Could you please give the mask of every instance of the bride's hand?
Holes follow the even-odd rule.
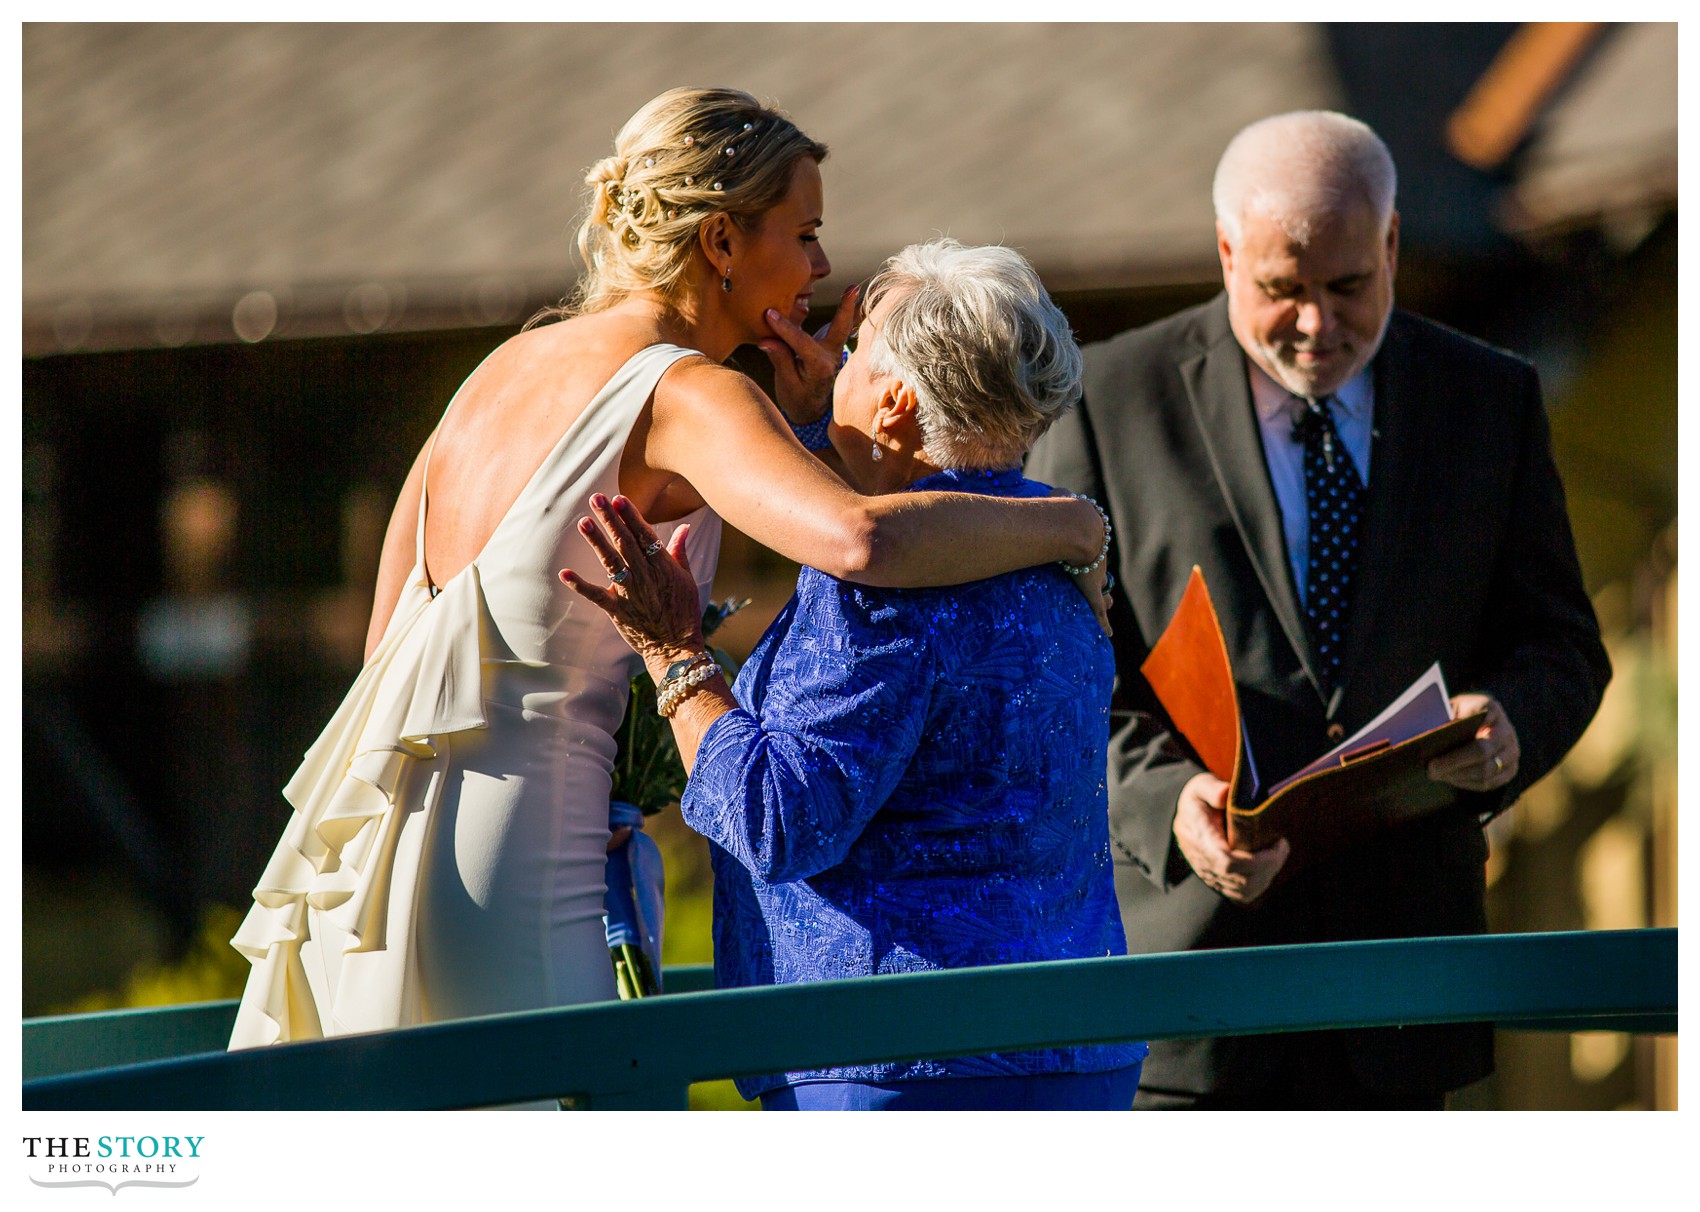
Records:
[[[629,499],[618,495],[611,501],[599,492],[589,499],[595,518],[580,518],[578,530],[597,555],[609,580],[605,588],[586,581],[570,569],[559,570],[559,579],[579,595],[608,614],[621,636],[644,660],[652,675],[674,660],[707,651],[701,628],[701,606],[698,588],[684,547],[689,526],[680,526],[665,546]]]
[[[1114,632],[1108,616],[1114,585],[1114,580],[1108,560],[1100,560],[1094,568],[1083,573],[1071,574],[1076,585],[1092,609],[1102,632],[1107,637],[1113,637]],[[1053,497],[1072,498],[1090,504],[1087,499],[1060,488],[1053,488],[1049,495]],[[1107,525],[1099,512],[1101,524]]]
[[[774,367],[776,402],[789,420],[797,424],[810,424],[830,410],[833,381],[840,366],[842,352],[859,316],[860,285],[847,288],[831,321],[812,337],[777,311],[770,309],[764,315],[774,335],[756,343]]]
[[[1106,637],[1113,637],[1114,632],[1107,613],[1113,601],[1112,596],[1114,581],[1107,564],[1101,564],[1091,572],[1074,575],[1074,581],[1091,606],[1101,630]]]

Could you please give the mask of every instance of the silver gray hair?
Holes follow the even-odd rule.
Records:
[[[1256,215],[1273,220],[1300,246],[1308,244],[1320,220],[1358,204],[1372,207],[1384,232],[1392,216],[1396,189],[1396,169],[1386,145],[1367,124],[1333,111],[1299,111],[1265,118],[1246,126],[1230,141],[1217,166],[1212,192],[1216,218],[1230,241],[1239,241],[1243,216]]]
[[[1067,320],[1051,299],[1031,264],[1015,250],[999,246],[965,246],[951,238],[909,246],[889,259],[867,286],[865,307],[870,311],[887,296],[893,300],[868,357],[873,373],[895,375],[914,390],[927,461],[942,469],[986,469],[1012,467],[1051,423],[1079,398],[1083,359]]]

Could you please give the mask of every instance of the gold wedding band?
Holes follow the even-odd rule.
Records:
[[[1501,756],[1496,754],[1494,757],[1494,766],[1495,774],[1500,774],[1503,770],[1504,764]]]

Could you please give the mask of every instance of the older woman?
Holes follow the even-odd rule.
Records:
[[[1054,564],[945,589],[872,589],[805,567],[793,596],[728,692],[701,640],[688,556],[676,534],[666,553],[645,554],[654,537],[635,509],[620,501],[594,505],[608,534],[587,523],[586,536],[619,583],[604,590],[564,571],[563,580],[608,612],[651,671],[691,772],[682,814],[714,844],[716,971],[722,986],[769,984],[1122,953],[1125,949],[1109,866],[1104,780],[1113,657],[1090,609]],[[903,250],[868,286],[870,309],[834,391],[831,438],[847,480],[867,494],[948,489],[1008,499],[1046,493],[1019,471],[1024,451],[1078,395],[1081,358],[1064,319],[1018,253],[940,241]],[[769,1108],[1129,1108],[1145,1046],[1129,1043],[794,1072],[739,1082]]]
[[[655,98],[626,123],[611,154],[588,172],[589,204],[579,237],[588,272],[560,320],[510,337],[461,386],[403,485],[382,552],[364,670],[285,791],[295,810],[234,942],[254,963],[231,1041],[242,1046],[610,998],[616,993],[602,921],[613,739],[635,661],[606,618],[557,584],[582,500],[623,494],[661,523],[691,519],[691,557],[706,589],[716,558],[720,516],[784,555],[865,584],[947,584],[1058,558],[1088,563],[1104,532],[1096,511],[1078,500],[999,502],[961,492],[862,497],[801,446],[786,420],[808,431],[823,410],[854,303],[848,298],[825,345],[801,333],[816,283],[830,271],[820,244],[823,147],[777,111],[734,89],[675,89]],[[748,378],[720,364],[742,344],[761,344],[774,359],[788,418]]]

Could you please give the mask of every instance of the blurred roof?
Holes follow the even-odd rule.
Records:
[[[1522,159],[1502,220],[1513,229],[1532,230],[1601,222],[1649,226],[1660,210],[1674,206],[1677,196],[1677,26],[1673,23],[1623,25],[1615,28],[1542,118]]]
[[[619,124],[654,93],[682,83],[730,84],[780,102],[810,134],[829,143],[825,242],[836,268],[830,287],[861,277],[898,246],[939,233],[1022,248],[1057,291],[1205,280],[1216,272],[1208,185],[1219,150],[1245,122],[1280,110],[1348,105],[1324,27],[1307,24],[653,24],[629,25],[23,25],[23,284],[25,353],[508,323],[567,290],[578,265],[572,246],[582,170],[607,152]],[[1675,26],[1630,27],[1589,58],[1537,127],[1515,195],[1519,226],[1561,222],[1583,198],[1598,209],[1635,179],[1675,193]],[[1375,75],[1410,92],[1389,47]]]
[[[829,143],[825,242],[843,285],[904,244],[938,233],[1023,248],[1057,289],[1197,279],[1214,265],[1208,181],[1221,148],[1240,125],[1273,111],[1341,103],[1318,28],[1304,24],[1118,25],[26,25],[23,29],[23,270],[26,351],[232,339],[232,306],[251,290],[249,323],[293,335],[506,322],[569,287],[577,266],[572,244],[582,169],[607,153],[618,126],[650,96],[680,83],[731,84],[782,104],[810,134]]]

